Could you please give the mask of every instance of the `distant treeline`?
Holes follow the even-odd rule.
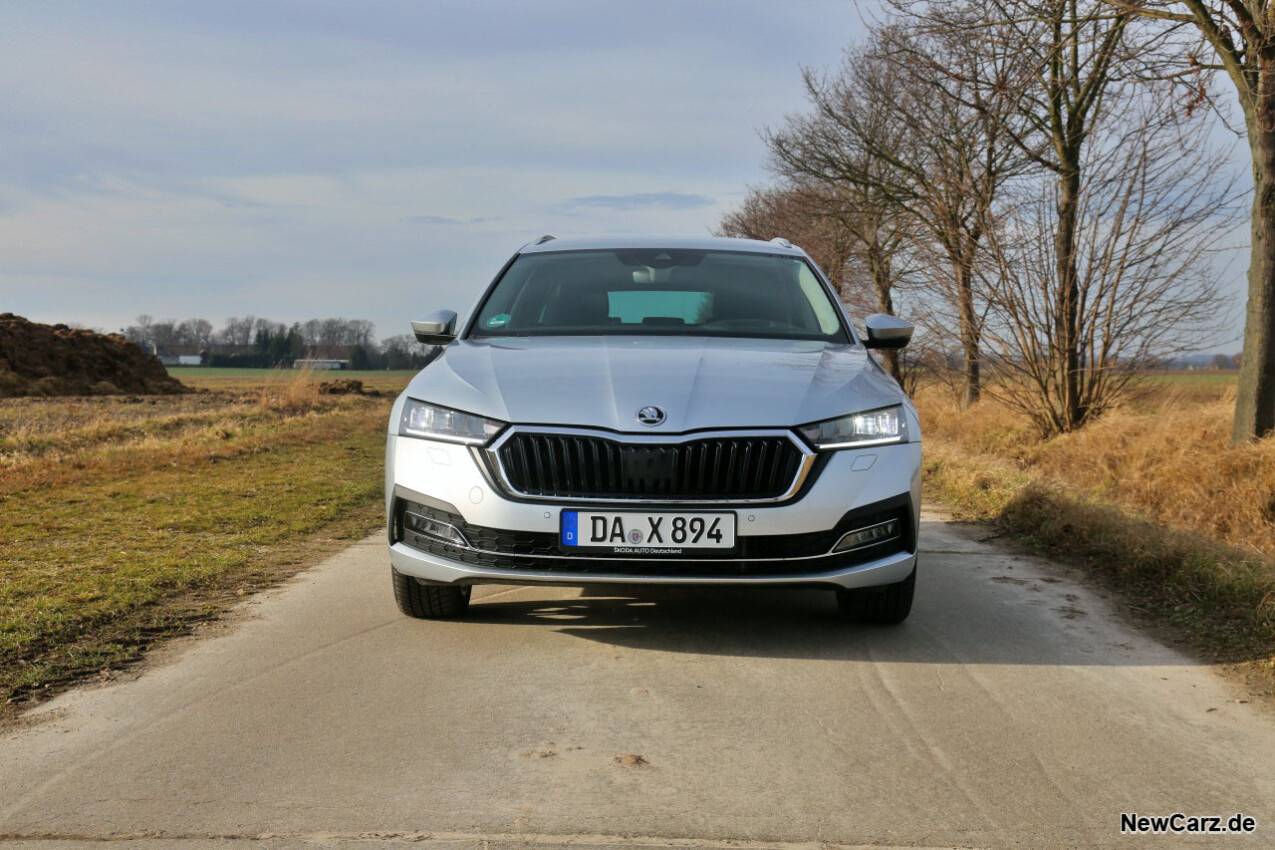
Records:
[[[374,324],[367,320],[338,318],[314,319],[289,325],[254,316],[228,318],[221,330],[215,330],[213,324],[203,318],[155,320],[150,315],[140,315],[135,323],[123,330],[124,335],[145,350],[161,355],[200,355],[206,365],[224,367],[268,368],[291,365],[298,358],[327,358],[349,360],[351,369],[405,369],[422,367],[426,361],[427,349],[409,335],[396,335],[377,341],[373,338]]]

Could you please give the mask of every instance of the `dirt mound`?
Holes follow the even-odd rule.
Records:
[[[121,335],[99,333],[65,326],[37,324],[10,313],[1,313],[0,318],[0,397],[33,396],[139,394],[173,394],[191,392],[189,388],[169,376],[157,357],[145,353]]]
[[[321,382],[319,386],[319,394],[324,395],[362,395],[367,394],[363,387],[362,381],[355,379],[339,379]]]
[[[381,397],[394,394],[371,389],[365,389],[362,380],[343,378],[330,381],[325,381],[320,383],[318,390],[321,395],[356,395],[368,397]]]

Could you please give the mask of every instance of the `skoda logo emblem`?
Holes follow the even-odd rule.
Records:
[[[637,420],[642,424],[649,426],[657,426],[665,421],[666,415],[664,411],[660,408],[655,406],[646,406],[639,410],[637,414]]]

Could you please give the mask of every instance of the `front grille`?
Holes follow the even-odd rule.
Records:
[[[791,489],[806,457],[789,438],[782,436],[709,437],[674,443],[625,442],[600,436],[520,432],[512,434],[498,449],[498,457],[508,483],[516,493],[529,496],[578,499],[632,499],[677,501],[772,500],[782,497]]]

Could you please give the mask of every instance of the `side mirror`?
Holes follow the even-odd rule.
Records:
[[[867,337],[864,344],[866,348],[873,349],[897,350],[904,348],[909,342],[914,331],[914,325],[894,316],[882,314],[872,314],[865,319],[865,325]]]
[[[421,319],[412,321],[411,325],[415,336],[418,342],[429,345],[446,345],[455,339],[456,331],[457,314],[450,310],[441,310],[427,315]]]

